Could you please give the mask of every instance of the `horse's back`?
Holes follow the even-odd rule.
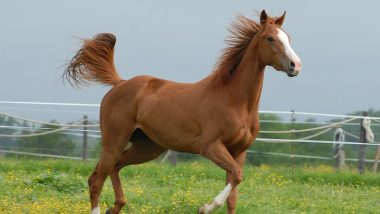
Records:
[[[137,76],[128,80],[124,80],[112,88],[103,98],[101,106],[101,119],[105,120],[108,117],[112,115],[118,115],[118,117],[126,117],[131,118],[138,123],[144,121],[144,119],[154,117],[154,115],[165,115],[170,114],[179,117],[188,117],[184,111],[188,111],[194,113],[196,106],[199,102],[199,91],[195,85],[196,84],[179,83],[150,76],[144,76]]]

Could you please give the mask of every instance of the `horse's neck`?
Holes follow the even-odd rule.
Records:
[[[240,64],[236,73],[229,86],[231,89],[233,98],[238,106],[239,104],[249,112],[257,113],[263,84],[264,72],[265,65],[262,65],[259,61],[255,44],[250,44],[254,47],[249,47]]]

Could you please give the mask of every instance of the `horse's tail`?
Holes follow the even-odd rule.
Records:
[[[69,63],[63,74],[64,78],[72,85],[83,85],[87,84],[91,82],[95,82],[108,85],[115,85],[121,81],[121,79],[116,70],[113,57],[114,53],[114,47],[116,42],[116,38],[113,34],[107,33],[96,34],[92,39],[83,39],[83,45]]]

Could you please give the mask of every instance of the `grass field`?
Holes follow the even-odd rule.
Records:
[[[258,167],[249,166],[245,167],[245,178],[239,187],[240,193],[237,213],[380,213],[380,174],[367,173],[363,175],[359,175],[354,171],[335,172],[331,167],[323,165],[298,167],[294,169],[282,166],[274,167],[266,165]],[[0,158],[0,213],[89,213],[89,204],[86,181],[95,163],[87,162],[60,160],[35,160],[8,158]],[[123,187],[129,204],[123,209],[123,213],[196,213],[199,206],[213,199],[224,187],[224,172],[211,163],[204,161],[183,163],[175,167],[164,164],[154,163],[128,167],[122,170]],[[108,179],[103,190],[101,207],[103,214],[107,206],[113,205],[113,190]],[[225,213],[225,207],[220,209],[217,213]]]

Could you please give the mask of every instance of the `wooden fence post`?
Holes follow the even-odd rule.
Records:
[[[359,152],[358,169],[359,173],[362,174],[365,172],[365,150],[366,146],[365,144],[361,144],[360,146],[359,144]],[[360,132],[360,143],[366,143],[366,134],[365,130],[363,126],[363,122],[364,118],[361,119]],[[368,116],[368,112],[364,111],[361,113],[363,114],[361,115],[365,117]]]
[[[294,178],[295,164],[295,158],[294,153],[295,155],[294,143],[292,142],[290,142],[290,147],[292,156],[291,157],[291,161],[292,175],[292,179]],[[295,121],[296,123],[295,110],[291,110],[291,130],[294,130],[295,129],[294,125]],[[295,139],[295,133],[291,133],[291,138],[292,140]]]
[[[339,160],[339,169],[345,168],[346,166],[345,161],[346,157],[345,152],[343,149],[340,151]]]
[[[378,168],[378,164],[380,157],[380,146],[379,144],[377,151],[377,153],[375,157],[373,168],[373,172],[376,173]]]
[[[339,125],[338,127],[337,125],[336,130],[334,133],[334,140],[336,143],[335,142],[333,146],[334,152],[334,157],[336,161],[335,162],[335,167],[337,170],[341,170],[345,165],[345,153],[343,149],[342,150],[343,145],[338,142],[343,142],[345,139],[345,135],[343,130]]]
[[[170,164],[174,166],[176,165],[178,156],[178,152],[173,150],[168,150],[160,162],[163,163],[167,161],[169,161]]]
[[[83,161],[86,161],[88,156],[88,133],[87,131],[88,119],[87,115],[84,115],[83,118],[83,151],[82,155]]]
[[[169,161],[171,164],[171,165],[175,166],[177,163],[178,156],[178,152],[173,150],[171,150],[171,152],[169,156]]]

